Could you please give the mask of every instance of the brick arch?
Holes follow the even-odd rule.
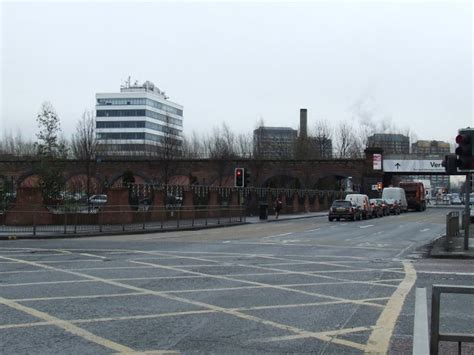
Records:
[[[17,180],[17,186],[20,187],[39,187],[40,176],[37,173],[32,171],[21,175]]]
[[[351,175],[345,175],[337,173],[338,174],[327,174],[320,177],[315,181],[313,187],[312,185],[312,189],[319,190],[339,190],[341,186],[341,181],[345,179]]]
[[[263,183],[261,187],[286,188],[304,188],[304,187],[300,179],[296,176],[292,176],[292,174],[279,174],[277,175],[273,175],[267,178],[266,179]]]
[[[87,188],[87,174],[76,174],[68,177],[65,186],[67,191],[72,192],[86,192]],[[89,176],[90,186],[90,194],[96,194],[100,193],[101,189],[101,181],[98,177],[94,176]]]
[[[137,184],[151,183],[151,179],[148,176],[141,172],[133,172],[134,177]],[[122,181],[122,178],[124,174],[124,172],[120,172],[113,175],[108,182],[110,187],[116,187],[120,185]]]

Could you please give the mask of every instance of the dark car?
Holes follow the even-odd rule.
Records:
[[[355,205],[351,201],[341,200],[335,200],[330,208],[328,217],[329,221],[333,221],[335,218],[338,222],[342,218],[351,220],[353,221],[358,220],[362,220],[362,211]]]
[[[390,215],[391,214],[398,215],[401,213],[401,209],[399,203],[394,199],[387,199],[385,200],[388,206]]]
[[[379,198],[375,199],[380,202],[382,207],[384,217],[390,215],[390,212],[388,204],[386,200],[386,199]]]
[[[384,212],[382,203],[381,199],[370,199],[369,202],[371,206],[372,210],[372,217],[382,217],[384,216]]]

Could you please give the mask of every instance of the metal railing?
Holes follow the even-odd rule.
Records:
[[[463,286],[441,285],[433,285],[432,290],[431,319],[430,355],[438,355],[439,351],[439,341],[458,342],[458,353],[461,354],[461,346],[462,342],[474,342],[474,334],[456,333],[440,333],[439,329],[440,327],[440,308],[441,294],[445,293],[454,294],[467,294],[474,295],[474,286]]]
[[[174,209],[151,207],[147,208],[131,209],[131,205],[119,206],[109,206],[105,208],[89,208],[55,211],[51,211],[41,206],[33,207],[29,210],[13,210],[13,216],[0,215],[0,234],[14,237],[35,236],[71,236],[83,234],[90,234],[136,232],[185,229],[246,223],[246,212],[244,207],[238,206],[231,206],[223,208],[222,206],[195,206],[195,208],[187,208],[183,207]]]

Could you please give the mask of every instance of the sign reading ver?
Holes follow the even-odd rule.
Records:
[[[394,159],[392,160],[383,160],[383,172],[407,172],[411,173],[436,172],[444,173],[446,171],[442,165],[442,160],[404,160],[402,159],[398,160]]]

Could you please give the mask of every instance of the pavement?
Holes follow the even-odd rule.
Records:
[[[461,229],[459,237],[452,238],[452,243],[449,252],[446,247],[447,243],[447,239],[445,235],[442,236],[436,240],[433,244],[430,252],[430,256],[436,258],[459,258],[474,259],[474,225],[471,225],[468,246],[469,244],[469,249],[467,250],[464,249],[464,231]]]

